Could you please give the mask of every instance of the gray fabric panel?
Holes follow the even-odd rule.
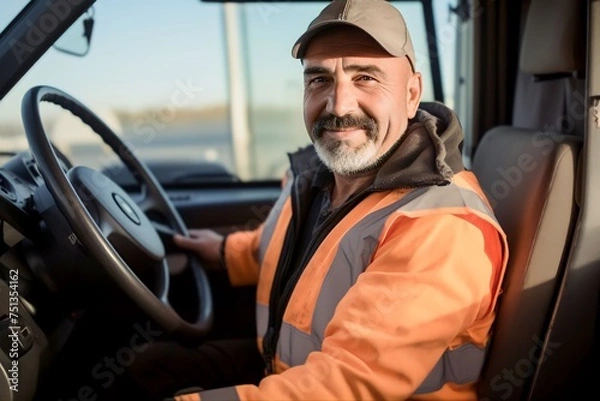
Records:
[[[518,71],[513,110],[513,116],[512,125],[516,127],[523,128],[558,132],[562,131],[562,117],[566,115],[567,107],[565,103],[567,98],[566,85],[567,78],[543,81],[535,81],[533,76],[522,71]]]
[[[293,180],[289,179],[281,194],[266,218],[260,241],[259,252],[259,265],[262,265],[267,248],[272,238],[276,224],[282,209],[286,201],[289,197],[291,193],[291,189],[293,184]]]
[[[211,390],[204,391],[200,392],[202,401],[237,401],[241,399],[238,396],[237,392],[234,387],[227,387]]]
[[[484,363],[486,351],[472,344],[465,344],[453,350],[446,350],[434,368],[416,391],[415,394],[421,394],[436,391],[443,387],[444,384],[450,382],[460,384],[464,384],[476,382],[480,375]]]
[[[277,352],[282,362],[286,363],[289,366],[295,366],[304,364],[309,354],[314,351],[319,351],[321,348],[321,342],[320,340],[300,331],[291,325],[284,322],[281,328],[279,340],[277,347]]]
[[[293,183],[292,177],[289,177],[288,181],[281,194],[268,215],[264,225],[259,247],[259,266],[262,265],[267,248],[271,240],[282,209],[286,201],[290,196]],[[260,337],[265,335],[268,327],[269,311],[267,306],[256,304],[256,321],[257,333]]]
[[[268,306],[263,305],[256,303],[256,319],[257,335],[263,337],[266,333],[268,326],[269,315],[269,311]]]

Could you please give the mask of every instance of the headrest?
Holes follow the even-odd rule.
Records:
[[[585,16],[585,1],[579,0],[532,0],[528,11],[521,48],[520,59],[520,69],[524,72],[534,75],[547,75],[581,73],[585,72],[585,31],[586,27]]]

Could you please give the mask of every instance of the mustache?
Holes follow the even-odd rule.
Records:
[[[377,132],[377,124],[375,120],[367,116],[344,115],[340,117],[330,114],[317,119],[313,125],[312,132],[315,138],[321,138],[325,130],[334,131],[353,128],[356,129],[362,129],[366,132],[368,137],[371,138],[375,137]]]

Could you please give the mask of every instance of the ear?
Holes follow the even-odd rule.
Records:
[[[407,84],[407,116],[409,119],[415,116],[420,103],[422,92],[422,75],[418,72],[414,72],[409,78]]]

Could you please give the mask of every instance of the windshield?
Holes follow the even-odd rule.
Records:
[[[24,93],[33,86],[42,84],[54,86],[74,96],[89,107],[130,144],[143,159],[151,161],[204,161],[222,164],[226,169],[245,180],[280,178],[288,164],[286,154],[309,142],[302,116],[302,65],[290,55],[291,46],[324,4],[320,2],[215,3],[185,0],[154,1],[138,0],[119,1],[99,0],[93,5],[94,25],[90,49],[86,57],[77,57],[50,49],[0,102],[0,145],[4,152],[27,149],[20,113],[20,103]],[[48,106],[44,112],[45,126],[56,145],[75,163],[100,168],[108,162],[104,146],[74,117]],[[417,67],[424,76],[424,101],[435,100],[423,6],[420,1],[392,2],[403,12],[412,35],[417,55]],[[441,61],[444,102],[453,107],[455,42],[442,37],[437,43]],[[438,32],[447,32],[452,29],[447,0],[434,0],[434,15]],[[0,3],[0,26],[5,26],[28,1],[7,0]]]
[[[2,32],[24,7],[30,0],[8,0],[0,2],[0,32]]]

